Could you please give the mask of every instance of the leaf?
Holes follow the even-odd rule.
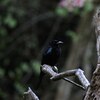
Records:
[[[79,8],[75,8],[73,11],[73,13],[77,15],[78,14],[80,14],[80,9]]]
[[[29,70],[29,65],[27,63],[23,63],[19,66],[21,66],[21,70],[25,72],[28,72]]]
[[[10,27],[11,28],[12,28],[16,27],[17,23],[16,19],[13,18],[11,14],[8,14],[4,20],[4,23]]]
[[[15,86],[17,90],[17,92],[18,90],[20,94],[21,93],[22,94],[25,90],[24,85],[21,84],[17,82],[15,82]]]
[[[31,60],[32,67],[34,71],[36,74],[40,73],[40,62],[36,60],[32,61]]]
[[[91,1],[87,1],[85,4],[84,9],[85,12],[89,12],[93,10],[93,5]]]
[[[57,14],[61,16],[67,16],[68,13],[66,8],[61,7],[57,7],[55,11],[56,13]]]
[[[67,31],[66,35],[71,37],[74,42],[77,42],[79,40],[79,36],[73,31]]]

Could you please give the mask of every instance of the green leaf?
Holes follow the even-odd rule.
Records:
[[[36,74],[40,73],[40,65],[41,65],[39,61],[35,60],[30,62],[32,63],[31,64],[33,69]]]
[[[23,63],[19,66],[21,66],[21,70],[25,72],[28,72],[29,70],[30,69],[28,64],[27,63]]]
[[[79,8],[75,8],[73,11],[73,13],[77,15],[78,14],[80,14],[80,9]]]
[[[17,92],[18,90],[21,95],[25,90],[24,85],[21,84],[17,82],[15,82],[15,86],[17,90]]]
[[[57,15],[64,16],[64,17],[67,16],[68,12],[66,8],[61,7],[57,7],[55,11]]]
[[[16,27],[17,23],[16,19],[13,18],[11,14],[8,14],[4,20],[4,23],[10,27],[11,28],[12,28]]]
[[[79,36],[75,33],[77,32],[71,31],[70,30],[66,32],[66,35],[71,37],[74,42],[77,42],[79,40]]]
[[[93,3],[91,1],[87,1],[85,4],[84,9],[85,12],[89,12],[93,10]]]

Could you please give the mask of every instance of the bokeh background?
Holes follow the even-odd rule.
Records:
[[[56,39],[63,41],[64,43],[62,47],[62,55],[58,62],[58,66],[59,72],[72,69],[81,68],[90,82],[92,74],[96,66],[96,37],[92,25],[92,21],[93,15],[97,7],[99,6],[100,2],[99,0],[0,0],[0,100],[23,100],[23,94],[30,86],[34,92],[39,96],[40,100],[80,100],[84,97],[85,93],[82,89],[62,80],[57,81],[55,82],[51,82],[48,77],[44,78],[39,89],[35,90],[38,80],[40,71],[41,57],[42,52],[44,47],[48,45],[49,41]],[[72,80],[80,84],[79,80],[75,77],[71,77]]]

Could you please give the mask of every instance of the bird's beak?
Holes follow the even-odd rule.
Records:
[[[58,41],[57,44],[63,44],[63,42],[62,41]]]

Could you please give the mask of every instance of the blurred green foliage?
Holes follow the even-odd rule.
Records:
[[[0,68],[0,77],[3,78],[5,74],[5,70],[1,67]]]
[[[62,7],[57,7],[55,10],[55,12],[57,15],[66,17],[68,13],[67,9]]]
[[[8,6],[9,3],[11,3],[11,0],[0,0],[0,3],[3,5]]]
[[[70,30],[66,32],[66,35],[70,37],[73,41],[74,42],[78,42],[79,38],[79,37],[76,32]]]
[[[19,94],[23,94],[25,91],[25,85],[21,84],[21,83],[16,81],[15,84],[15,86]]]
[[[41,65],[39,61],[35,60],[33,61],[31,61],[32,68],[36,74],[39,74],[40,72],[40,65]]]
[[[3,100],[6,100],[7,99],[7,95],[4,91],[0,89],[0,98],[1,96]]]
[[[17,24],[17,23],[16,19],[13,18],[11,14],[9,14],[5,17],[7,18],[4,18],[4,23],[3,21],[4,24],[9,26],[11,28],[15,28]]]
[[[89,12],[93,10],[94,7],[92,1],[88,0],[87,0],[85,4],[84,9],[85,12]]]
[[[26,63],[22,63],[20,66],[20,70],[24,72],[28,72],[29,70],[29,65]]]
[[[7,35],[7,30],[3,27],[1,27],[0,30],[0,37],[3,37]]]
[[[55,12],[56,14],[61,16],[66,17],[68,14],[68,12],[72,12],[74,14],[78,14],[83,16],[83,15],[92,11],[94,7],[92,1],[88,0],[87,0],[83,6],[84,7],[71,7],[71,10],[69,10],[67,5],[63,7],[59,6],[56,7]],[[66,0],[66,2],[67,2],[67,1]],[[70,7],[70,6],[69,5],[69,7]]]

